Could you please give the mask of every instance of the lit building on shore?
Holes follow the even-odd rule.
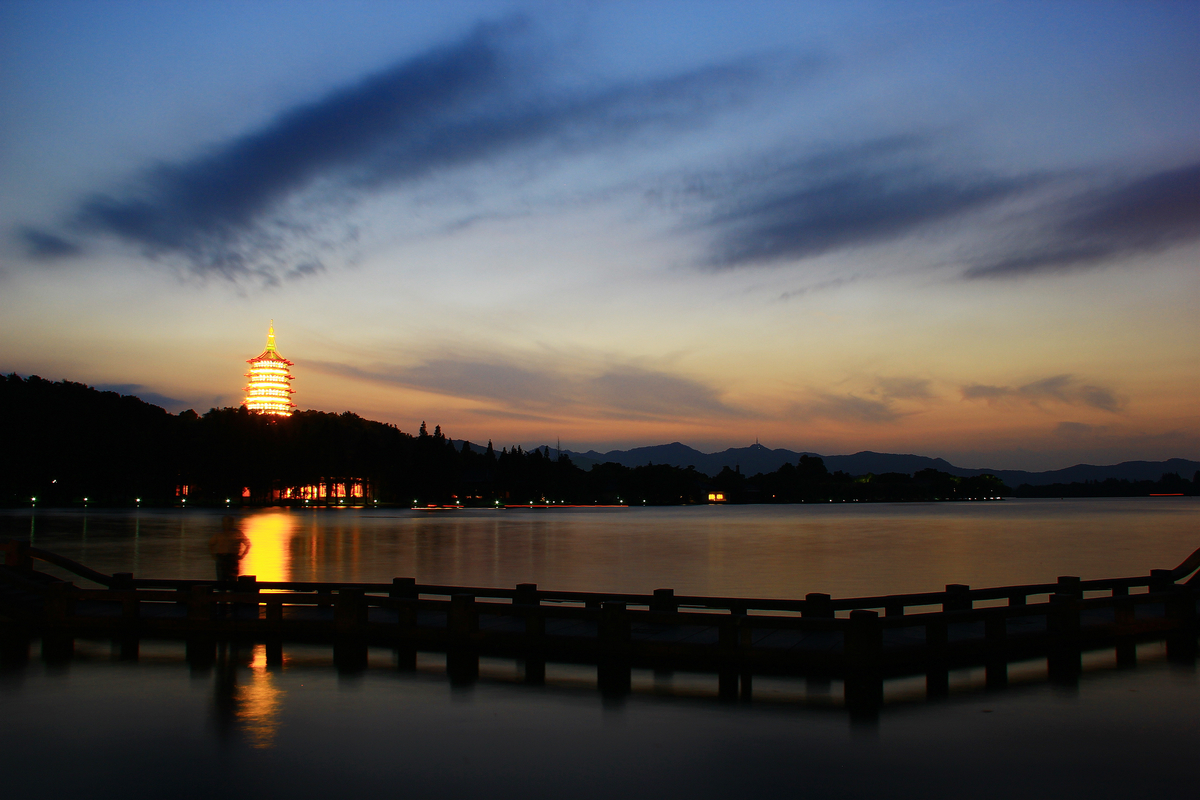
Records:
[[[294,363],[284,358],[277,352],[272,320],[269,329],[266,348],[262,354],[248,361],[251,370],[245,375],[249,379],[244,404],[247,409],[267,414],[290,416],[295,406],[291,401],[292,390],[289,382],[294,378],[288,371]]]

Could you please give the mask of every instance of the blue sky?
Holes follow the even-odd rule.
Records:
[[[240,403],[242,361],[260,351],[269,318],[294,369],[299,406],[357,413],[413,429],[425,418],[457,437],[589,449],[680,440],[707,449],[752,442],[830,453],[869,449],[940,455],[968,466],[1051,468],[1081,461],[1200,456],[1196,406],[1200,202],[1200,5],[1188,3],[213,3],[0,3],[0,315],[0,369],[135,391],[174,410]]]

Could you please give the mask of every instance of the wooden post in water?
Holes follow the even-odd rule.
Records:
[[[1123,668],[1134,668],[1137,662],[1135,630],[1135,605],[1131,597],[1127,586],[1119,586],[1112,589],[1114,612],[1114,626],[1116,641],[1116,654],[1117,666]]]
[[[1081,585],[1081,579],[1077,576],[1059,576],[1057,579],[1057,586],[1056,593],[1070,596],[1080,601],[1083,597],[1083,591]]]
[[[968,611],[972,609],[973,604],[969,595],[970,589],[969,585],[957,584],[945,585],[945,594],[943,602],[943,611],[947,612],[962,611]]]
[[[805,604],[801,612],[801,616],[805,618],[834,618],[834,612],[830,595],[821,593],[808,593],[805,598]]]
[[[1193,663],[1197,656],[1197,635],[1196,596],[1191,586],[1186,584],[1170,584],[1166,602],[1166,617],[1173,627],[1167,637],[1167,655],[1170,660],[1183,663]]]
[[[1150,573],[1149,591],[1152,593],[1164,592],[1168,591],[1168,587],[1174,583],[1171,570],[1161,569],[1153,569]]]
[[[741,633],[747,615],[734,612],[728,616],[721,617],[718,626],[718,639],[720,664],[718,670],[718,694],[720,699],[726,701],[736,700],[738,695],[739,675],[741,668]]]
[[[926,689],[928,698],[942,697],[948,694],[948,627],[945,618],[940,615],[936,615],[927,621],[925,626],[926,674]]]
[[[678,604],[674,597],[674,589],[655,589],[653,593],[653,598],[650,604],[650,610],[662,613],[676,613],[678,610]]]
[[[366,625],[367,617],[367,608],[364,598],[364,590],[357,587],[341,587],[338,591],[334,605],[335,630],[334,659],[339,673],[346,674],[356,673],[365,669],[367,661]]]
[[[213,611],[213,586],[205,584],[198,584],[190,587],[188,599],[186,657],[193,674],[204,674],[211,670],[216,658],[216,645],[211,630]]]
[[[863,609],[855,609],[850,612],[849,622],[845,629],[844,650],[846,662],[845,701],[852,720],[863,722],[877,721],[882,701],[882,631],[877,612]]]
[[[258,601],[251,603],[236,603],[233,608],[233,618],[238,619],[252,619],[257,620],[259,616],[259,610]],[[235,591],[240,594],[250,594],[255,595],[259,594],[259,589],[255,575],[240,575],[236,578]]]
[[[1050,596],[1050,606],[1046,620],[1049,639],[1048,646],[1048,673],[1052,681],[1066,685],[1076,685],[1081,671],[1080,624],[1080,601],[1074,593],[1056,593]]]
[[[131,573],[123,573],[120,582],[124,588],[121,592],[122,614],[121,622],[114,645],[120,661],[137,661],[139,657],[139,623],[141,611],[140,600],[136,591],[133,587],[133,579]]]
[[[283,631],[283,597],[279,595],[267,595],[266,600],[265,616],[268,630],[265,644],[266,658],[268,670],[282,669],[283,663],[282,635]]]
[[[608,698],[618,698],[628,694],[631,686],[631,668],[629,660],[630,625],[627,613],[627,608],[625,602],[605,601],[601,607],[598,623],[599,647],[597,672],[598,684],[602,695]]]
[[[522,583],[516,585],[513,601],[514,605],[522,606],[525,610],[523,617],[525,637],[524,647],[525,649],[523,666],[525,683],[532,685],[544,685],[546,662],[544,653],[545,617],[541,607],[536,583]]]
[[[42,638],[42,653],[44,662],[54,665],[64,664],[70,660],[74,651],[74,638],[70,626],[74,611],[76,587],[71,582],[59,581],[49,585],[45,601],[45,615],[49,625]]]
[[[537,583],[521,583],[516,585],[513,600],[513,605],[536,606],[540,604],[537,587]]]
[[[392,581],[392,587],[388,595],[397,601],[397,629],[395,639],[395,650],[397,667],[402,670],[416,670],[416,648],[414,642],[418,618],[418,595],[414,577],[395,577]]]
[[[478,628],[478,616],[475,604],[475,596],[468,593],[451,594],[448,622],[450,640],[447,649],[447,671],[453,686],[461,687],[473,684],[478,676],[479,655],[473,644],[472,635]]]
[[[985,680],[987,688],[1002,688],[1008,684],[1007,665],[1007,613],[1002,609],[998,609],[985,617],[985,646],[986,650],[985,673]]]

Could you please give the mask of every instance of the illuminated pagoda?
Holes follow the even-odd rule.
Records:
[[[250,410],[272,415],[291,416],[295,407],[289,396],[295,391],[290,388],[290,382],[294,377],[288,372],[293,363],[277,353],[272,319],[269,329],[266,348],[262,354],[248,361],[251,370],[245,376],[249,378],[244,405]]]

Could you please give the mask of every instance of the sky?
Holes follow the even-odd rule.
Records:
[[[0,2],[0,372],[76,381],[139,396],[173,411],[240,405],[247,359],[261,352],[272,319],[280,353],[292,361],[298,407],[357,414],[414,432],[422,421],[469,441],[600,450],[681,441],[707,452],[752,443],[829,454],[869,450],[941,456],[961,466],[1030,469],[1200,455],[1200,3],[1185,2],[577,2],[79,2]]]

